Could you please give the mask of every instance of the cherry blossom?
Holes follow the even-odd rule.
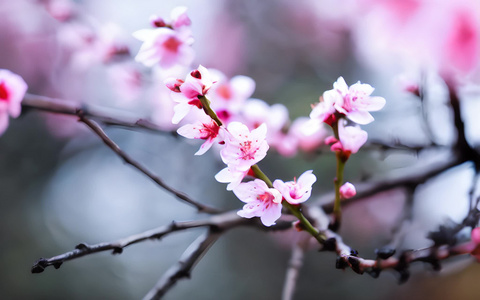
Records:
[[[185,80],[169,78],[164,82],[166,85],[173,93],[171,94],[173,99],[177,104],[174,108],[174,115],[172,119],[172,124],[178,124],[190,111],[193,106],[195,106],[200,109],[203,108],[200,99],[201,97],[205,96],[214,83],[215,83],[207,68],[206,68],[201,65],[197,69],[190,72]]]
[[[322,97],[320,97],[320,102],[314,105],[310,114],[310,118],[313,120],[319,120],[320,122],[324,122],[331,126],[335,120],[335,115],[334,115],[336,111],[334,107],[335,100],[339,96],[335,93],[331,95],[331,91],[326,91]]]
[[[205,115],[205,119],[194,124],[187,124],[179,128],[176,132],[180,135],[190,139],[201,139],[206,140],[195,154],[196,155],[201,155],[205,153],[216,141],[222,141],[221,136],[221,127],[213,120],[209,117]]]
[[[346,83],[343,77],[339,77],[333,85],[334,89],[325,92],[323,96],[325,100],[326,105],[333,103],[333,107],[340,113],[344,114],[352,121],[362,125],[371,123],[374,119],[368,111],[376,111],[382,109],[386,102],[383,97],[370,97],[374,89],[371,85],[358,82],[349,87]]]
[[[343,199],[348,199],[356,195],[356,190],[354,185],[349,182],[345,182],[340,188],[340,194]]]
[[[4,132],[8,126],[9,121],[8,116],[15,118],[19,116],[21,112],[21,102],[27,90],[27,85],[23,79],[19,75],[15,74],[8,70],[0,69],[0,135]]]
[[[284,136],[283,129],[285,128],[289,121],[288,109],[282,104],[275,104],[271,105],[260,99],[248,99],[244,104],[241,113],[242,122],[247,125],[250,129],[254,129],[262,124],[266,124],[268,130],[266,138],[269,145],[276,148],[281,147],[281,143],[284,141],[283,136]]]
[[[237,212],[238,215],[245,218],[260,217],[262,223],[266,226],[274,225],[276,220],[281,217],[282,203],[281,205],[282,196],[278,190],[268,187],[265,182],[259,179],[255,179],[254,181],[239,184],[233,191],[234,193],[241,201],[246,203],[243,208],[243,209]]]
[[[152,15],[150,18],[151,23],[153,27],[159,27],[157,28],[165,27],[169,27],[176,30],[180,29],[182,27],[191,26],[191,21],[187,14],[188,7],[180,6],[173,9],[170,14],[171,20],[167,22],[162,18],[156,15]]]
[[[304,151],[308,152],[313,151],[323,144],[325,139],[327,135],[327,131],[324,125],[319,123],[314,120],[307,117],[299,117],[293,121],[288,133],[289,135],[294,136],[298,143],[298,148]]]
[[[251,97],[255,89],[255,81],[251,78],[246,76],[238,75],[228,79],[224,74],[219,71],[215,70],[218,81],[211,90],[210,95],[212,102],[212,108],[223,122],[228,123],[233,120],[235,120],[240,111],[243,107],[246,100]]]
[[[245,171],[240,171],[233,168],[227,167],[218,172],[215,176],[215,178],[218,182],[225,183],[229,183],[226,189],[230,191],[231,190],[232,190],[240,184],[245,176],[250,172],[250,169]]]
[[[368,136],[367,132],[362,130],[359,126],[346,126],[344,121],[340,121],[338,124],[338,128],[339,140],[338,140],[332,136],[327,138],[325,141],[326,144],[333,144],[330,149],[333,151],[339,151],[343,152],[347,159],[352,153],[357,153],[361,146],[363,146],[367,140]]]
[[[278,179],[273,182],[273,186],[279,191],[288,203],[293,204],[299,204],[304,202],[309,199],[311,195],[312,187],[313,183],[315,183],[317,179],[312,170],[310,170],[303,173],[297,180],[286,182]]]
[[[239,171],[247,171],[252,166],[264,158],[269,147],[265,139],[266,138],[267,128],[265,124],[260,125],[259,127],[251,131],[247,127],[247,126],[239,122],[232,122],[228,125],[225,140],[225,146],[221,152],[221,157],[224,163],[228,165],[232,169]]]
[[[135,58],[136,61],[143,63],[146,67],[151,67],[158,64],[162,69],[169,69],[177,65],[187,66],[191,64],[194,58],[195,53],[191,46],[193,39],[188,31],[180,31],[180,32],[164,27],[159,28],[139,30],[133,33],[134,37],[143,42],[143,43],[138,53]]]

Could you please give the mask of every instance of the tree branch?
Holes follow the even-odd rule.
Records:
[[[125,112],[120,112],[112,109],[108,109],[97,107],[96,108],[69,101],[42,96],[29,94],[26,94],[22,102],[22,106],[24,110],[35,109],[53,113],[76,116],[78,111],[82,111],[85,117],[91,118],[99,121],[105,124],[130,128],[139,128],[161,133],[168,133],[176,136],[178,134],[174,131],[166,131],[157,125],[147,120],[126,115]],[[123,116],[112,117],[115,111],[116,113]]]
[[[167,270],[157,283],[147,294],[143,299],[146,300],[155,299],[159,299],[175,285],[177,281],[183,278],[190,278],[191,272],[196,265],[206,253],[216,240],[221,236],[222,232],[217,230],[210,229],[207,233],[197,238],[185,251],[178,262]]]
[[[294,294],[300,270],[303,264],[304,253],[306,245],[309,241],[311,237],[307,236],[308,237],[302,239],[297,243],[293,243],[291,257],[289,262],[282,294],[282,300],[289,300],[293,299]]]
[[[219,213],[220,211],[200,203],[192,199],[184,193],[177,190],[171,187],[164,182],[161,178],[154,174],[145,167],[138,162],[133,159],[124,152],[114,141],[109,138],[103,130],[96,122],[91,120],[87,118],[82,110],[80,110],[76,113],[82,122],[92,129],[94,133],[98,135],[107,146],[112,150],[128,164],[129,164],[144,174],[151,179],[161,187],[167,191],[174,195],[181,200],[197,208],[198,212],[213,213]]]
[[[112,250],[112,254],[121,254],[124,248],[130,245],[136,244],[148,240],[156,240],[160,239],[164,236],[177,231],[181,231],[193,228],[202,227],[209,227],[223,230],[242,225],[255,224],[252,220],[239,217],[233,210],[222,214],[214,215],[206,219],[183,222],[173,222],[169,225],[163,226],[111,242],[105,242],[92,245],[88,245],[84,243],[77,245],[73,251],[67,252],[47,259],[41,258],[35,262],[31,269],[31,273],[41,273],[49,266],[53,266],[58,269],[64,262],[92,254]]]

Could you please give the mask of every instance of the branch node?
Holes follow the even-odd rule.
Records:
[[[31,269],[31,273],[42,273],[48,265],[48,263],[47,259],[43,258],[41,258],[35,262]]]

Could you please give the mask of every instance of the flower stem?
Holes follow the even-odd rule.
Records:
[[[343,182],[344,169],[347,158],[345,156],[341,151],[336,151],[336,159],[337,163],[336,170],[336,177],[334,178],[335,198],[333,212],[333,221],[331,225],[331,229],[335,231],[340,227],[342,215],[341,208],[341,202],[340,187],[342,186]],[[340,141],[338,123],[342,118],[337,118],[336,122],[334,122],[331,126],[333,130],[335,138]]]
[[[334,180],[335,194],[335,199],[333,211],[334,216],[333,229],[338,229],[339,225],[340,226],[342,214],[341,209],[341,201],[340,188],[343,182],[343,177],[344,173],[345,161],[343,160],[342,153],[337,151],[336,155],[337,165],[336,172],[336,176]]]
[[[199,99],[202,105],[204,112],[209,116],[216,122],[218,126],[222,126],[223,123],[220,120],[216,114],[210,106],[210,102],[211,103],[205,96],[203,96],[199,98]]]
[[[302,225],[303,229],[312,235],[320,244],[324,243],[326,239],[325,235],[317,230],[303,214],[301,210],[300,206],[291,204],[286,201],[282,201],[283,207],[289,210],[294,216],[298,218],[298,219]],[[273,188],[273,185],[270,179],[263,173],[259,167],[255,163],[251,168],[256,178],[263,180],[269,188]]]

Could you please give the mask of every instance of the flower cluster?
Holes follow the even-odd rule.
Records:
[[[259,217],[265,226],[272,226],[279,217],[284,203],[291,209],[309,199],[316,177],[311,170],[305,172],[297,179],[287,182],[277,179],[272,183],[257,165],[266,155],[272,145],[280,154],[288,156],[293,155],[300,149],[307,151],[315,151],[322,143],[331,144],[331,148],[344,163],[352,153],[356,153],[367,139],[367,133],[356,126],[347,125],[347,119],[361,125],[370,123],[373,119],[369,112],[381,109],[385,103],[385,98],[370,96],[374,89],[370,85],[357,83],[349,87],[341,76],[334,84],[334,89],[325,92],[320,103],[313,108],[309,118],[303,117],[290,122],[287,107],[280,104],[269,105],[263,100],[251,98],[255,89],[255,81],[247,76],[236,76],[230,79],[217,70],[210,70],[201,65],[196,69],[189,72],[184,78],[172,77],[163,81],[170,92],[171,98],[175,104],[171,121],[174,125],[182,122],[182,126],[177,130],[178,134],[190,139],[200,139],[205,141],[195,155],[202,155],[214,145],[219,145],[221,159],[227,166],[215,175],[217,181],[228,184],[226,190],[232,190],[245,205],[237,214],[246,218]],[[171,68],[176,65],[189,65],[193,58],[189,49],[191,39],[189,27],[190,21],[184,8],[178,8],[173,11],[169,22],[157,17],[152,17],[152,25],[156,28],[138,31],[134,35],[144,42],[136,59],[149,66],[158,65],[164,69]],[[344,199],[355,196],[355,187],[347,182],[343,186],[337,185],[338,193]],[[328,138],[323,123],[331,126],[334,130],[335,135]],[[253,181],[245,181],[245,177],[254,177]]]
[[[334,131],[334,135],[326,138],[325,143],[331,145],[331,150],[337,154],[337,158],[341,167],[339,171],[343,173],[343,166],[349,158],[351,154],[357,153],[367,140],[368,136],[367,132],[361,129],[359,125],[364,125],[372,122],[374,119],[370,112],[382,109],[386,102],[384,98],[371,96],[374,88],[368,84],[363,84],[358,82],[349,87],[346,83],[343,77],[339,77],[333,85],[333,89],[325,91],[318,104],[314,106],[310,115],[311,119],[330,125]],[[341,181],[337,186],[337,202],[341,198],[346,199],[354,196],[356,193],[355,187],[350,183],[346,183],[340,187]],[[355,125],[348,125],[349,121],[357,124]],[[337,174],[337,177],[342,177],[342,174]]]
[[[252,130],[244,123],[248,118],[242,118],[240,112],[245,111],[241,109],[242,105],[249,104],[263,105],[260,99],[244,99],[253,93],[254,81],[246,76],[235,76],[230,82],[219,76],[221,83],[217,82],[215,73],[200,65],[196,70],[191,71],[185,79],[170,78],[165,81],[166,86],[171,90],[172,98],[177,104],[174,109],[175,113],[172,119],[172,123],[178,123],[187,116],[193,107],[201,108],[205,114],[201,114],[194,124],[185,124],[176,131],[185,138],[206,140],[195,155],[204,154],[215,143],[221,145],[220,156],[226,167],[218,173],[215,177],[219,182],[228,183],[227,190],[232,190],[237,197],[246,204],[237,214],[246,218],[259,217],[265,226],[272,226],[281,215],[282,204],[284,200],[293,205],[297,205],[307,200],[311,194],[312,186],[316,179],[311,170],[307,171],[296,180],[289,182],[284,182],[277,179],[270,187],[262,178],[247,182],[242,182],[247,175],[258,176],[252,168],[265,157],[269,148],[267,129],[271,123],[260,118],[250,122]],[[253,116],[249,114],[250,120],[254,120]],[[247,87],[247,91],[240,88]],[[234,120],[243,120],[244,122]]]
[[[357,126],[347,126],[347,119],[355,123],[362,125],[371,123],[374,119],[369,112],[381,110],[386,102],[384,98],[370,96],[374,90],[372,86],[358,82],[349,87],[346,83],[343,77],[339,77],[333,85],[333,89],[326,91],[320,99],[320,103],[314,106],[310,115],[311,119],[323,122],[331,126],[337,131],[335,135],[327,138],[325,142],[332,145],[331,150],[337,152],[341,152],[347,160],[351,153],[356,153],[367,140],[368,134]]]

